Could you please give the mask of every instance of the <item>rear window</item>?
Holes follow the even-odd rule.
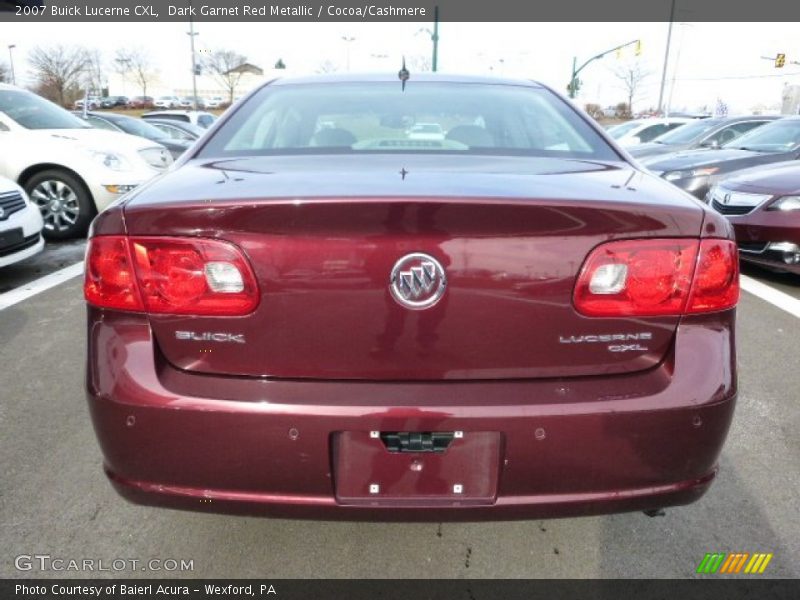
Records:
[[[546,89],[511,85],[427,82],[410,81],[403,92],[400,83],[316,83],[266,86],[248,100],[214,135],[199,153],[204,157],[262,155],[389,152],[420,153],[440,152],[563,157],[618,160],[619,156],[568,104]]]

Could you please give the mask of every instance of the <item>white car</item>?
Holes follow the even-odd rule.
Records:
[[[208,108],[219,108],[225,104],[229,102],[225,97],[221,96],[212,96],[206,100],[205,107]]]
[[[181,99],[176,96],[159,96],[154,100],[153,105],[158,108],[164,108],[168,109],[175,108],[181,106]]]
[[[609,128],[607,132],[618,144],[624,147],[634,146],[643,143],[649,142],[663,134],[690,122],[694,122],[694,119],[675,117],[669,117],[667,118],[652,118],[632,120]]]
[[[203,111],[179,110],[164,110],[149,112],[142,115],[142,119],[154,119],[180,121],[193,124],[206,129],[213,124],[217,117],[211,113]]]
[[[93,128],[81,119],[38,95],[7,84],[0,84],[0,175],[10,178],[24,188],[33,203],[38,205],[44,220],[44,237],[58,239],[84,235],[94,215],[122,195],[167,169],[172,163],[172,157],[161,144],[132,135]]]
[[[21,261],[42,251],[44,243],[41,233],[43,226],[43,221],[39,210],[31,203],[23,189],[12,181],[0,176],[0,268]]]
[[[88,100],[88,109],[91,110],[101,107],[102,99],[98,96],[90,96],[87,98],[82,98],[75,101],[74,106],[75,109],[82,109]]]
[[[441,125],[437,123],[417,123],[408,128],[407,135],[409,140],[417,140],[440,141],[445,139],[445,133]]]

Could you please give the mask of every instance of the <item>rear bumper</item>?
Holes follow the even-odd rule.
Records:
[[[706,491],[716,472],[717,461],[733,415],[736,386],[732,312],[689,318],[678,329],[673,350],[663,363],[645,372],[623,376],[527,381],[423,383],[394,383],[271,381],[193,375],[174,369],[158,356],[145,318],[90,309],[87,381],[90,411],[104,456],[106,471],[119,494],[137,503],[203,511],[291,517],[396,520],[464,520],[538,518],[639,510],[693,502]],[[452,496],[409,503],[387,500],[346,503],[336,499],[335,441],[337,431],[390,431],[498,431],[502,440],[496,498],[478,505]]]

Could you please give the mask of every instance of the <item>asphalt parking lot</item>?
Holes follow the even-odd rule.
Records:
[[[488,577],[669,578],[691,577],[706,552],[767,552],[775,554],[764,576],[800,578],[800,520],[797,516],[800,478],[800,373],[798,356],[799,318],[750,293],[743,291],[738,320],[740,391],[737,412],[721,462],[720,477],[705,497],[691,506],[668,510],[665,517],[650,518],[638,513],[562,520],[460,524],[394,524],[273,520],[170,511],[129,505],[115,494],[102,473],[100,456],[83,397],[84,313],[80,277],[76,277],[0,310],[0,457],[0,577],[85,576],[301,577],[366,578]],[[164,573],[135,571],[84,573],[15,569],[15,556],[37,554],[66,559],[193,560],[194,571]],[[0,295],[24,288],[47,274],[82,260],[84,242],[52,244],[38,259],[0,271]],[[800,299],[800,279],[746,267],[747,276]]]

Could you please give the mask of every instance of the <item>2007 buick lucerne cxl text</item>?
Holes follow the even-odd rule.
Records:
[[[132,191],[95,219],[87,252],[85,295],[88,302],[88,398],[108,477],[123,496],[138,503],[199,510],[314,518],[456,520],[527,518],[655,509],[695,501],[710,487],[732,417],[737,392],[733,321],[739,292],[737,252],[727,220],[667,182],[638,168],[591,120],[550,89],[534,82],[413,74],[409,77],[335,76],[273,80],[239,103],[174,168]],[[438,124],[443,135],[424,139],[408,135],[415,123]]]

